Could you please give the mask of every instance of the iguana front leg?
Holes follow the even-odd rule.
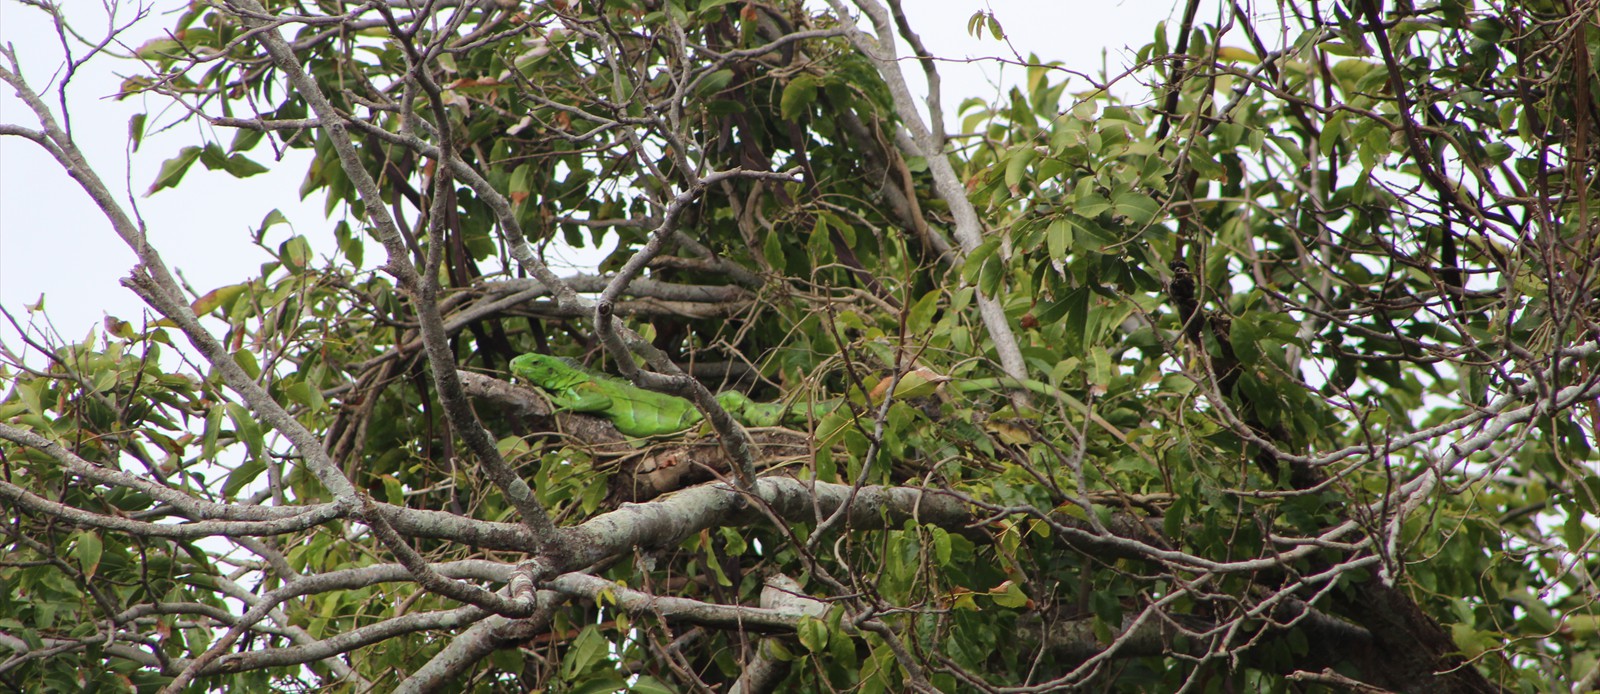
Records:
[[[615,404],[614,399],[591,384],[581,384],[561,390],[550,392],[552,403],[562,409],[582,413],[607,413]]]

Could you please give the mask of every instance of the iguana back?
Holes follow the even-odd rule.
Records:
[[[512,372],[519,377],[548,392],[557,406],[574,411],[601,414],[610,419],[619,432],[634,437],[662,436],[686,430],[701,421],[703,415],[685,399],[640,388],[620,379],[585,369],[558,357],[529,353],[514,358],[511,363]]]

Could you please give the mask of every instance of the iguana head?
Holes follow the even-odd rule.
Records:
[[[591,379],[591,377],[565,360],[558,357],[533,353],[528,353],[513,358],[510,365],[513,374],[536,386],[547,389],[565,389]]]

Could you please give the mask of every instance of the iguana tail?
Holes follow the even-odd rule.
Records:
[[[795,402],[756,402],[737,391],[725,391],[717,395],[717,400],[735,419],[745,426],[766,427],[789,425],[804,425],[811,421],[818,421],[844,406],[844,400],[837,398],[806,404]],[[1041,395],[1066,399],[1078,408],[1083,409],[1082,403],[1045,383],[1031,380],[1018,381],[1010,378],[985,378],[966,381],[953,381],[945,383],[945,387],[963,393],[991,390],[999,391],[1014,388],[1022,388]]]
[[[767,403],[755,402],[742,393],[735,391],[725,391],[717,395],[718,402],[737,420],[745,426],[758,427],[769,427],[785,425],[803,425],[810,419],[819,419],[837,408],[841,402],[837,399],[814,403],[808,406],[797,402],[775,402]]]

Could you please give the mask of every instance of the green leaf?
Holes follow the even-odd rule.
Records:
[[[1510,158],[1514,151],[1510,146],[1502,142],[1492,142],[1485,145],[1485,152],[1486,164],[1498,164],[1505,161]]]
[[[128,130],[130,142],[132,143],[132,151],[137,152],[143,140],[146,131],[147,113],[139,113],[130,117]]]
[[[200,297],[191,304],[191,309],[198,318],[208,315],[220,307],[230,304],[242,294],[250,285],[246,282],[217,288]]]
[[[227,157],[221,168],[236,178],[245,178],[267,172],[267,168],[243,155],[235,153]]]
[[[1188,377],[1181,374],[1165,374],[1160,381],[1160,389],[1165,392],[1170,392],[1185,395],[1191,392],[1196,387],[1196,383]]]
[[[39,415],[45,414],[39,389],[42,385],[38,382],[17,382],[13,391],[21,401],[27,412]]]
[[[1348,132],[1348,126],[1344,123],[1347,119],[1346,113],[1341,111],[1336,113],[1328,119],[1319,137],[1319,148],[1322,156],[1330,156],[1335,145],[1343,141]]]
[[[763,256],[774,271],[784,274],[787,270],[788,259],[783,249],[778,232],[770,232],[765,235],[763,242]]]
[[[1020,183],[1026,174],[1028,166],[1039,156],[1031,145],[1025,145],[1009,153],[1004,174],[1004,181],[1007,188],[1013,192],[1016,192]]]
[[[254,148],[264,137],[264,131],[242,128],[236,131],[234,138],[228,149],[232,153],[248,151]]]
[[[93,579],[100,563],[103,552],[103,546],[102,541],[97,532],[88,530],[77,533],[73,545],[72,554],[83,571],[85,580]]]
[[[1073,225],[1067,218],[1058,218],[1051,221],[1046,231],[1046,242],[1049,257],[1054,260],[1062,260],[1066,258],[1067,252],[1073,245]]]
[[[931,539],[935,557],[940,566],[948,566],[951,560],[952,550],[951,540],[948,531],[933,525],[930,529]]]
[[[113,316],[107,315],[104,321],[105,328],[108,336],[115,337],[126,340],[131,340],[136,336],[133,328],[130,323],[119,319]]]
[[[1229,339],[1234,350],[1242,363],[1248,366],[1257,364],[1261,357],[1261,351],[1257,343],[1262,339],[1264,333],[1249,314],[1236,317],[1231,323]]]
[[[1004,278],[1006,263],[998,254],[991,254],[980,268],[977,284],[978,289],[986,294],[993,296],[1000,292],[1000,286]]]
[[[165,161],[162,165],[155,180],[145,194],[147,198],[160,190],[176,186],[182,179],[192,165],[200,158],[202,151],[201,147],[189,146],[181,149],[178,155]]]
[[[510,176],[509,193],[514,198],[519,194],[526,195],[532,191],[532,180],[536,173],[535,167],[530,164],[523,164],[516,167]]]
[[[225,414],[224,407],[220,405],[214,405],[207,413],[206,421],[201,440],[202,446],[201,459],[210,460],[217,454],[222,419]]]
[[[814,263],[821,265],[832,261],[834,257],[833,243],[828,231],[828,225],[824,217],[817,216],[813,224],[813,228],[807,242],[807,249]]]
[[[693,94],[696,98],[709,99],[727,87],[734,77],[734,72],[730,69],[720,69],[702,78],[694,87]]]
[[[1019,585],[1012,581],[1008,580],[990,591],[990,597],[999,606],[1013,609],[1022,608],[1028,603],[1028,598]]]
[[[1451,625],[1451,635],[1454,642],[1468,657],[1475,658],[1479,655],[1492,649],[1500,647],[1501,641],[1494,633],[1473,629],[1470,625],[1457,623]]]
[[[1591,473],[1581,475],[1574,485],[1574,498],[1579,506],[1590,515],[1600,516],[1600,476]],[[1581,515],[1573,514],[1577,517],[1581,519]]]
[[[293,274],[301,274],[307,269],[311,252],[309,244],[304,237],[296,235],[285,241],[279,248],[279,257],[284,263],[286,269]]]
[[[634,694],[675,694],[675,690],[667,686],[655,678],[648,675],[642,675],[629,687],[628,691]],[[723,0],[724,4],[733,0]]]
[[[740,556],[746,553],[748,549],[748,543],[740,533],[734,527],[722,527],[719,532],[724,542],[724,548],[727,555],[732,556]]]
[[[593,626],[588,626],[574,639],[562,663],[561,670],[563,678],[570,681],[587,672],[607,656],[610,643],[601,636],[598,629]]]
[[[248,349],[243,349],[233,352],[232,356],[234,360],[244,371],[247,376],[253,380],[260,378],[261,370],[254,352]]]
[[[569,690],[570,694],[613,694],[617,692],[626,690],[628,686],[626,681],[617,672],[605,672],[597,674],[585,679],[581,684]]]
[[[405,501],[404,489],[402,484],[398,479],[391,475],[386,474],[381,477],[387,501],[390,505],[403,506]]]
[[[261,244],[267,231],[272,227],[279,224],[286,224],[289,222],[279,209],[273,209],[264,216],[254,233],[254,243]]]
[[[919,334],[931,328],[933,318],[939,307],[939,301],[943,294],[943,290],[936,289],[926,293],[915,303],[910,308],[907,315],[907,330],[914,334]]]
[[[1077,346],[1074,352],[1081,353],[1090,351],[1094,346],[1095,331],[1091,327],[1091,304],[1093,300],[1093,292],[1091,287],[1083,287],[1073,291],[1068,298],[1072,301],[1063,323],[1066,344]]]
[[[341,253],[354,268],[360,269],[363,263],[365,246],[363,239],[353,233],[348,223],[342,220],[335,226],[334,235]]]
[[[713,556],[708,553],[706,564],[707,568],[710,569],[719,586],[730,587],[734,584],[727,575],[720,562]]]
[[[1112,203],[1111,214],[1126,224],[1141,227],[1150,223],[1160,211],[1160,205],[1155,199],[1143,193],[1135,191],[1128,191],[1116,196]]]
[[[227,154],[217,143],[208,143],[203,146],[200,156],[200,162],[205,165],[208,170],[216,170],[225,167],[227,162]]]
[[[1112,591],[1096,591],[1090,595],[1090,608],[1100,622],[1112,628],[1121,628],[1123,609],[1116,596]]]
[[[182,55],[183,47],[179,41],[169,38],[157,38],[146,42],[136,50],[136,57],[145,60],[157,61],[163,58]]]
[[[1092,219],[1105,212],[1112,209],[1112,203],[1104,196],[1094,190],[1094,186],[1088,185],[1080,185],[1074,192],[1074,198],[1072,210],[1075,214],[1087,219]]]
[[[796,121],[803,115],[807,114],[816,97],[818,86],[816,78],[808,74],[803,74],[791,80],[785,87],[780,100],[780,114],[783,119],[789,121]]]
[[[829,631],[825,623],[812,616],[802,616],[797,626],[797,635],[801,643],[809,651],[813,653],[822,653],[827,646],[829,639]]]
[[[968,255],[962,269],[962,279],[969,284],[975,284],[984,263],[996,254],[999,248],[999,237],[990,237],[981,244]]]
[[[1088,363],[1089,367],[1088,372],[1091,383],[1102,386],[1108,386],[1115,373],[1111,360],[1104,346],[1096,345],[1085,351],[1089,357]]]
[[[241,405],[230,403],[226,405],[228,417],[234,426],[236,438],[247,446],[251,455],[256,458],[262,456],[265,448],[263,434],[260,424],[250,412]]]
[[[222,490],[225,497],[236,498],[244,488],[255,480],[262,473],[266,471],[266,464],[260,458],[252,456],[243,461],[228,475]]]

